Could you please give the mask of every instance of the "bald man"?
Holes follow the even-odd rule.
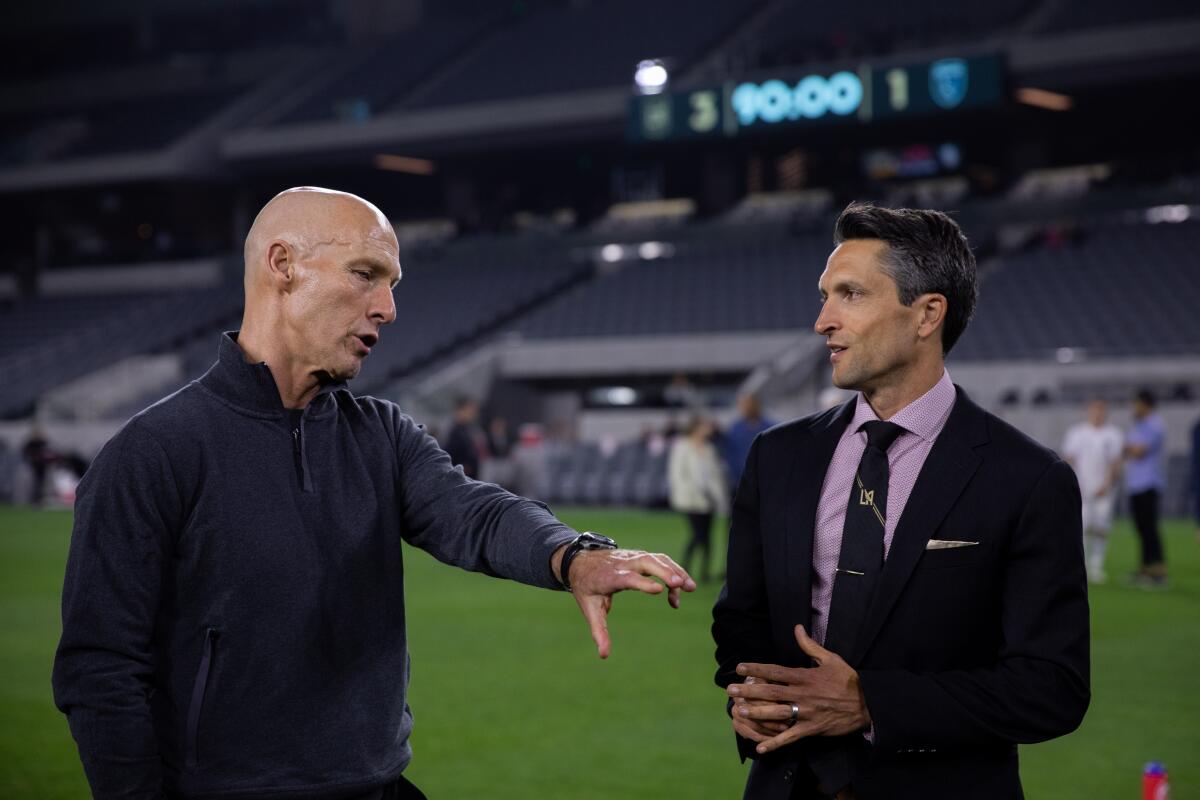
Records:
[[[539,504],[466,477],[427,434],[390,402],[353,395],[347,387],[396,314],[392,291],[401,275],[396,237],[384,215],[370,203],[348,194],[303,186],[280,194],[262,209],[245,242],[245,311],[241,331],[221,337],[218,361],[203,377],[137,415],[105,446],[80,484],[63,596],[63,631],[52,676],[56,702],[67,718],[96,798],[399,798],[424,796],[400,775],[411,759],[401,541],[406,541],[455,566],[548,588],[570,588],[588,623],[601,658],[610,654],[605,618],[614,593],[626,589],[666,594],[672,606],[696,584],[667,556],[616,549],[610,539],[569,529]]]

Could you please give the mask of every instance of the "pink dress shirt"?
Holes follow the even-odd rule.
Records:
[[[858,430],[863,423],[879,418],[860,392],[854,415],[839,441],[826,472],[816,514],[813,548],[812,622],[810,635],[818,642],[824,643],[833,588],[833,579],[839,556],[847,508],[854,476],[866,446],[866,433]],[[885,559],[889,549],[899,520],[928,454],[947,420],[956,399],[956,390],[947,372],[943,371],[942,378],[928,391],[889,419],[907,431],[899,436],[888,451],[889,475],[884,543]]]

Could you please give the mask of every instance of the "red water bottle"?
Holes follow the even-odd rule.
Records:
[[[1143,800],[1168,800],[1169,794],[1168,774],[1164,764],[1160,762],[1150,762],[1145,765],[1142,782]]]

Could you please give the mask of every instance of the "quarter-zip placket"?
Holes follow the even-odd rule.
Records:
[[[294,462],[299,482],[303,485],[304,481],[304,473],[302,460],[301,441],[301,432],[298,426],[291,430],[293,445],[293,450]]]
[[[303,432],[305,412],[302,412],[297,423],[291,430],[294,463],[298,480],[303,492],[310,493],[314,491],[313,486],[307,465],[306,451]]]

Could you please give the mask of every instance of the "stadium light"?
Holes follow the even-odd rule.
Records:
[[[635,69],[634,82],[638,92],[643,95],[653,95],[661,93],[666,89],[669,79],[669,73],[663,62],[658,59],[641,60]]]
[[[1066,111],[1073,107],[1073,98],[1063,94],[1031,87],[1024,87],[1016,90],[1016,98],[1019,102],[1036,107],[1054,111]]]
[[[1179,223],[1187,221],[1191,216],[1191,208],[1187,205],[1168,205],[1152,207],[1146,210],[1146,221],[1152,224],[1164,223]]]
[[[644,260],[653,260],[661,257],[665,254],[666,250],[663,243],[655,241],[648,241],[640,244],[638,250],[639,257]]]
[[[632,387],[622,386],[615,386],[608,389],[606,393],[606,399],[611,405],[620,406],[629,406],[634,404],[637,400],[637,393]]]
[[[603,246],[600,251],[600,256],[603,261],[610,264],[620,261],[624,256],[624,249],[621,245],[613,243]]]
[[[432,175],[436,170],[435,162],[425,159],[387,154],[377,154],[374,159],[374,163],[377,168],[384,170],[424,176]]]

